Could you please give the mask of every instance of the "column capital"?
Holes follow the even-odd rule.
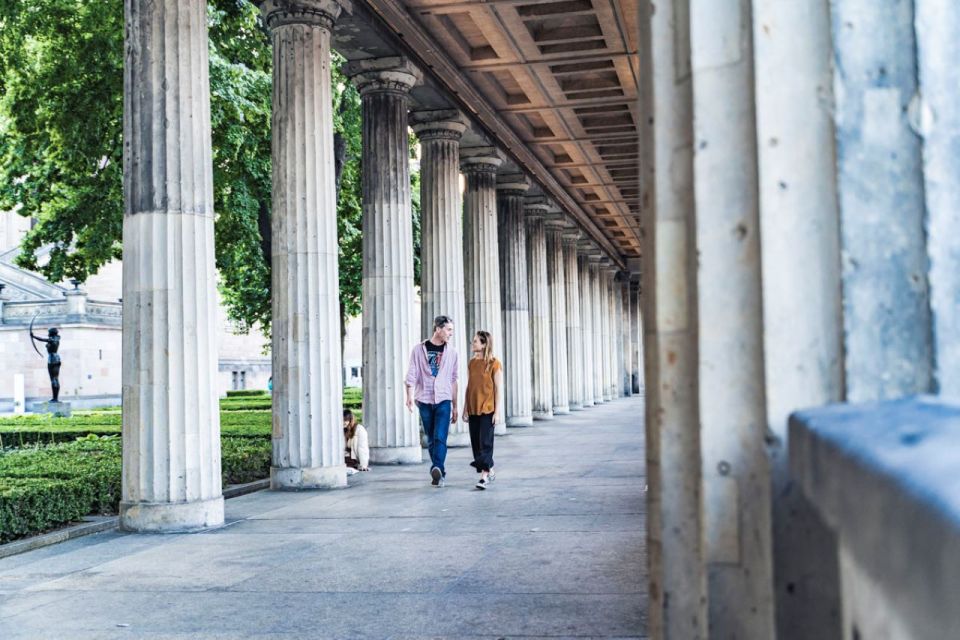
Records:
[[[332,32],[333,25],[342,11],[352,12],[352,3],[348,0],[261,0],[257,4],[263,16],[265,25],[271,30],[280,27],[293,24],[302,24],[318,26]]]
[[[564,244],[570,245],[576,250],[578,243],[582,236],[580,229],[566,227],[561,233],[561,236]]]
[[[524,214],[529,219],[537,219],[544,220],[552,208],[551,202],[545,197],[541,195],[528,195],[524,197]]]
[[[460,163],[461,171],[466,174],[475,173],[496,173],[503,161],[499,152],[494,146],[483,146],[479,147],[460,148]]]
[[[406,58],[401,56],[385,57],[347,62],[342,68],[343,73],[349,77],[359,90],[361,96],[373,92],[388,92],[407,93],[422,80],[422,72]]]
[[[421,141],[439,139],[460,140],[468,125],[467,119],[459,110],[451,109],[444,110],[428,110],[411,112],[409,116],[409,124]]]
[[[518,173],[513,173],[509,174],[498,174],[496,187],[498,192],[506,195],[522,197],[531,186],[530,181],[524,174]]]

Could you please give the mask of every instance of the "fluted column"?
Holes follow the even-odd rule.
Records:
[[[619,277],[619,286],[618,321],[620,325],[620,374],[621,396],[633,396],[631,378],[631,363],[633,344],[633,337],[631,332],[632,322],[632,316],[630,302],[630,281],[628,272],[620,272]]]
[[[432,334],[434,318],[440,314],[453,318],[455,335],[452,346],[460,352],[459,364],[458,407],[462,408],[467,379],[467,364],[471,354],[469,344],[473,333],[468,329],[465,314],[462,206],[459,178],[459,143],[467,123],[459,112],[453,110],[413,112],[410,122],[420,141],[421,155],[421,322],[420,335],[424,337]],[[447,441],[448,446],[469,446],[469,426],[458,419],[450,428]]]
[[[404,379],[410,351],[416,341],[413,323],[414,297],[412,223],[407,129],[409,89],[420,79],[419,71],[404,58],[394,57],[351,62],[344,69],[359,89],[362,102],[363,269],[362,274],[363,336],[363,397],[364,421],[369,435],[371,463],[420,463],[422,459],[418,425],[414,416],[405,409]]]
[[[523,195],[530,185],[523,176],[504,175],[497,184],[497,201],[499,218],[500,282],[503,313],[504,352],[505,419],[508,427],[532,426],[531,343],[526,251],[527,235],[523,209]]]
[[[281,0],[276,0],[260,5],[273,39],[274,60],[272,148],[272,289],[273,451],[270,486],[275,489],[320,488],[346,486],[346,468],[343,462],[342,393],[339,304],[337,216],[334,176],[330,41],[331,28],[342,7],[333,0],[320,0],[295,6]],[[295,10],[309,5],[310,11]]]
[[[633,394],[639,394],[643,385],[643,378],[642,374],[644,369],[643,356],[643,335],[640,302],[640,282],[632,278],[629,285],[630,331],[632,344],[631,349],[630,371],[631,389]]]
[[[552,408],[555,415],[567,414],[570,410],[570,393],[568,381],[568,364],[569,352],[567,338],[567,323],[566,316],[567,310],[562,233],[565,227],[563,219],[552,218],[545,221],[546,235],[547,281],[549,297],[550,322],[549,331],[553,363],[551,368]]]
[[[594,303],[590,275],[589,260],[590,242],[582,238],[578,243],[578,251],[577,264],[578,268],[581,318],[581,361],[583,366],[582,383],[582,402],[584,407],[593,407],[596,403],[594,385],[595,359],[593,355]]]
[[[177,531],[223,524],[217,371],[216,280],[214,265],[214,223],[206,17],[206,3],[200,0],[166,3],[143,0],[126,0],[125,9],[124,130],[123,311],[122,389],[123,399],[123,469],[120,527],[135,531]]]
[[[613,332],[613,320],[615,316],[615,308],[612,293],[612,279],[614,271],[610,258],[604,258],[601,264],[600,281],[602,304],[602,323],[603,373],[603,391],[605,399],[610,400],[616,399],[614,380],[615,354]]]
[[[549,294],[547,281],[546,236],[543,218],[549,206],[541,203],[525,205],[525,213],[527,229],[527,261],[528,289],[530,304],[531,361],[532,405],[534,419],[549,419],[553,418],[552,403],[552,386],[551,373],[553,362],[551,351]]]
[[[577,250],[577,242],[581,233],[576,230],[565,230],[561,233],[565,294],[565,306],[567,369],[569,408],[574,411],[583,409],[583,371],[582,348],[582,329],[580,313],[580,285]]]
[[[492,147],[460,150],[461,169],[465,177],[466,187],[463,200],[465,299],[465,321],[464,330],[469,339],[479,330],[489,331],[493,339],[493,351],[503,360],[505,337],[503,330],[500,290],[501,285],[499,253],[496,172],[502,161]],[[495,425],[495,435],[506,434],[506,424]]]
[[[604,300],[602,294],[600,263],[602,256],[598,252],[588,255],[590,293],[592,305],[591,311],[592,317],[592,324],[591,337],[592,347],[590,355],[593,361],[592,372],[592,379],[594,394],[594,403],[599,404],[610,400],[605,394],[604,379],[605,364],[603,342],[603,332]]]

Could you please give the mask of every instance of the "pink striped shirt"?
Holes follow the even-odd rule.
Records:
[[[437,404],[446,400],[453,400],[453,385],[458,381],[458,354],[449,342],[445,347],[437,375],[433,376],[427,357],[427,351],[423,343],[419,343],[412,349],[405,384],[415,388],[415,401],[427,404]]]

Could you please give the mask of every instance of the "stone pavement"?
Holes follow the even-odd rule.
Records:
[[[467,449],[450,449],[446,488],[429,487],[428,466],[382,467],[350,477],[350,489],[288,493],[262,491],[226,502],[227,526],[201,534],[139,535],[105,532],[0,560],[0,635],[1,639],[172,638],[646,638],[643,400],[634,396],[516,430],[495,441],[498,478],[488,491],[477,491]]]

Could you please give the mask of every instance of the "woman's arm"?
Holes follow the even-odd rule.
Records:
[[[495,397],[494,424],[503,424],[503,415],[502,411],[503,401],[502,395],[503,389],[503,376],[502,369],[498,369],[494,376]]]

